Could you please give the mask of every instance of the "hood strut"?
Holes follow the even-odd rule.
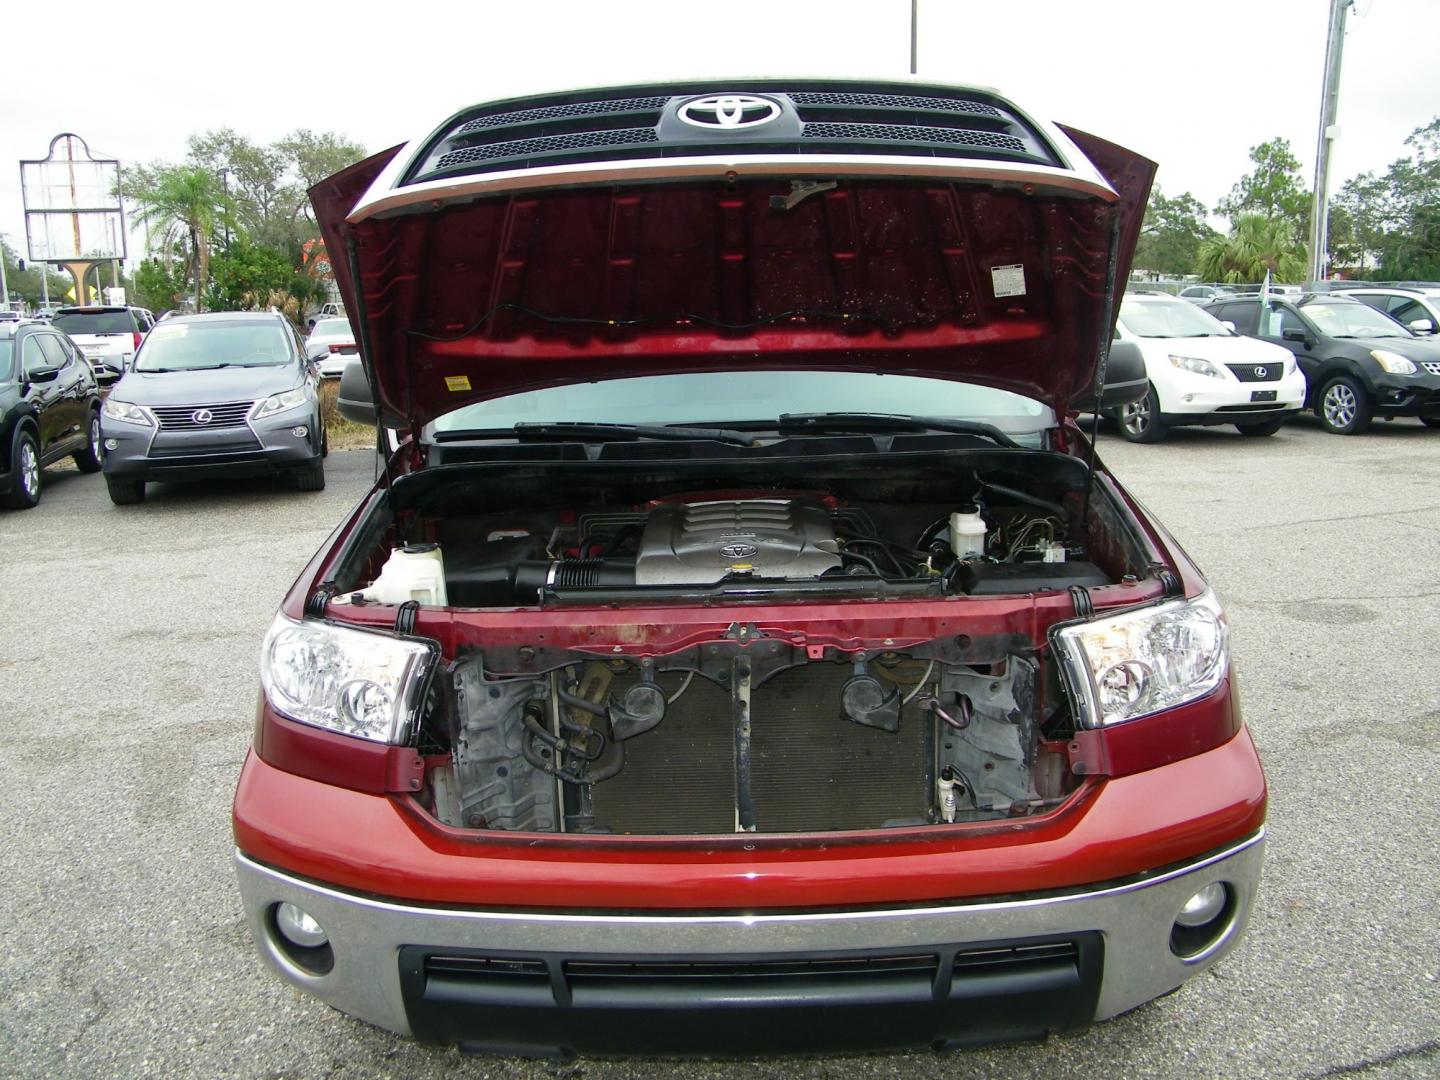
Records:
[[[362,285],[357,246],[354,234],[350,233],[346,238],[347,259],[353,286],[353,307],[359,339],[360,359],[369,385],[376,418],[377,438],[384,474],[387,502],[391,506],[400,547],[404,547],[407,542],[402,515],[394,510],[393,485],[389,448],[385,440],[382,407],[370,335],[370,327],[364,289]]]
[[[1081,520],[1082,528],[1088,526],[1091,501],[1095,482],[1095,463],[1103,393],[1110,346],[1114,334],[1115,298],[1122,226],[1122,220],[1118,216],[1111,226],[1101,326],[1104,330],[1098,345],[1093,407],[1094,427],[1090,433],[1087,460],[1088,472]]]

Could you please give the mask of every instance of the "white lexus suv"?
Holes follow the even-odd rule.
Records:
[[[1303,409],[1307,384],[1291,353],[1279,346],[1240,335],[1194,304],[1167,295],[1130,292],[1123,299],[1117,324],[1117,337],[1137,343],[1144,356],[1149,386],[1146,396],[1113,414],[1122,435],[1131,442],[1152,443],[1162,440],[1173,426],[1234,424],[1243,435],[1266,436],[1276,433],[1286,420]]]

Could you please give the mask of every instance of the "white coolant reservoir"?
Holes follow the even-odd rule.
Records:
[[[985,553],[987,528],[978,508],[972,504],[967,504],[958,511],[951,513],[949,520],[949,530],[951,547],[956,558],[961,559],[983,557]]]
[[[413,600],[423,605],[445,606],[447,602],[443,557],[438,544],[410,544],[392,551],[378,576],[370,586],[345,594],[345,600],[358,595],[371,602],[398,604]]]

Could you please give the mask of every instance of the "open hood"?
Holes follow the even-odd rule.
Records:
[[[558,384],[672,372],[809,368],[918,375],[986,384],[1040,400],[1063,416],[1093,394],[1099,357],[1113,325],[1106,287],[1123,290],[1154,170],[1153,162],[1089,135],[1035,122],[994,94],[967,89],[867,84],[869,93],[821,93],[808,83],[723,86],[729,97],[675,86],[637,98],[635,88],[505,102],[462,113],[424,139],[376,155],[314,186],[310,194],[387,423],[413,429],[470,402]],[[675,116],[761,117],[772,105],[785,130],[729,146],[725,130],[676,135]],[[607,148],[597,122],[638,101],[650,103],[658,136],[629,125],[617,135],[638,145]],[[838,101],[885,123],[836,121]],[[580,110],[586,126],[578,136],[552,134]],[[824,98],[826,121],[807,100]]]

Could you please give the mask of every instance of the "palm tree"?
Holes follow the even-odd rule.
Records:
[[[180,166],[159,168],[148,178],[151,182],[142,190],[131,190],[131,196],[138,207],[133,219],[158,235],[161,251],[172,250],[177,243],[186,240],[192,263],[196,310],[200,310],[209,267],[212,237],[231,217],[230,203],[216,174],[204,168]]]
[[[1305,247],[1294,239],[1292,227],[1288,221],[1257,215],[1245,215],[1238,218],[1230,236],[1211,236],[1201,243],[1196,270],[1201,280],[1234,283],[1253,283],[1263,279],[1267,270],[1275,282],[1303,282],[1307,267]]]

